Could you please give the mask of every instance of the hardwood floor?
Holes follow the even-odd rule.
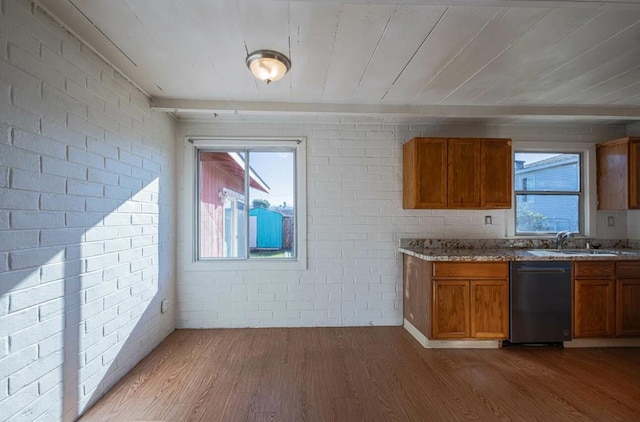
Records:
[[[424,349],[400,327],[345,328],[206,330],[179,330],[174,332],[124,378],[80,420],[87,421],[405,421],[503,420],[528,421],[640,421],[640,348],[613,349],[508,348],[499,350],[464,350]]]

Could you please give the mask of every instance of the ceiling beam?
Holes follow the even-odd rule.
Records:
[[[290,103],[278,102],[244,102],[193,100],[159,98],[151,100],[151,108],[157,111],[174,113],[230,113],[241,112],[245,114],[277,114],[300,115],[306,114],[390,116],[417,117],[466,118],[488,118],[563,117],[575,119],[597,119],[640,120],[640,107],[618,106],[509,106],[505,105],[495,106],[435,105],[399,105],[353,104]]]
[[[595,0],[327,0],[326,3],[341,4],[361,4],[380,5],[384,4],[415,5],[446,6],[498,7],[525,7],[548,8],[578,8],[601,9],[615,9],[640,10],[640,0],[603,0],[599,1]],[[314,2],[318,0],[275,0],[277,1]]]

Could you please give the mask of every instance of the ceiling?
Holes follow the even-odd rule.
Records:
[[[616,1],[398,0],[394,2],[369,0],[333,1],[235,0],[41,0],[37,2],[150,96],[155,107],[185,118],[246,115],[381,116],[387,119],[473,119],[507,121],[596,122],[603,124],[629,124],[640,121],[640,0]],[[292,60],[292,69],[281,81],[268,85],[253,79],[245,64],[246,54],[259,49],[278,50]]]

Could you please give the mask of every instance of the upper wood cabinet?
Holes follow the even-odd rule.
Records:
[[[640,209],[640,137],[625,137],[600,144],[596,146],[597,169],[597,182],[598,210]]]
[[[405,144],[403,148],[403,207],[414,209],[445,208],[447,203],[447,140],[435,138],[415,138]]]
[[[483,209],[510,208],[512,200],[512,156],[510,139],[452,138],[415,138],[405,143],[403,150],[403,208],[408,209]]]
[[[476,208],[480,206],[480,157],[481,153],[480,142],[475,139],[448,139],[448,146],[447,171],[447,208]]]
[[[512,202],[512,185],[513,163],[511,140],[505,139],[484,139],[481,144],[480,174],[481,188],[481,208],[511,208]]]

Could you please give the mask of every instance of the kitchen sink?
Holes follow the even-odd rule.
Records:
[[[540,250],[528,250],[527,252],[535,256],[540,257],[560,257],[567,256],[565,257],[578,256],[617,256],[623,254],[618,252],[609,250],[589,249],[565,249],[561,250],[555,249],[542,249]]]

